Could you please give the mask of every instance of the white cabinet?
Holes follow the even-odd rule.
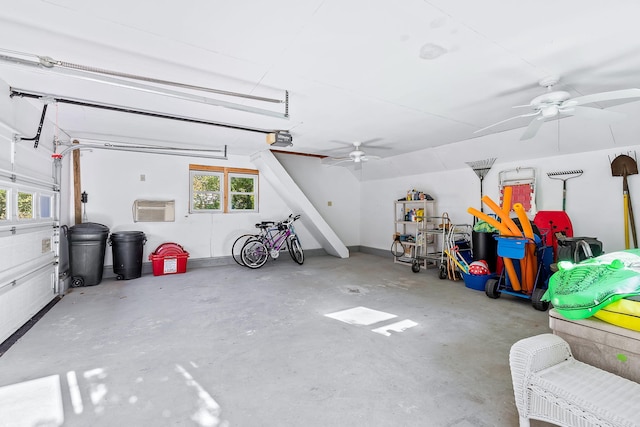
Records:
[[[394,202],[394,225],[395,229],[394,240],[399,239],[399,243],[394,241],[393,257],[395,263],[411,264],[414,268],[426,267],[430,264],[435,264],[435,260],[427,255],[435,252],[435,244],[434,234],[438,226],[435,221],[440,218],[435,216],[435,200],[417,200],[409,201],[402,200]]]

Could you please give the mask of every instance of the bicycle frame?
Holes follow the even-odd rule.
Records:
[[[289,236],[293,234],[290,226],[283,224],[279,224],[279,226],[273,228],[267,229],[264,238],[263,242],[270,252],[270,256],[274,259],[277,255],[274,257],[273,254],[279,252],[286,243]]]

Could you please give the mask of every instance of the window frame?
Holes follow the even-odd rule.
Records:
[[[17,221],[32,221],[38,219],[37,203],[38,193],[35,191],[30,191],[19,189],[15,191],[14,204],[15,202],[15,213]],[[31,199],[31,217],[21,217],[22,212],[20,210],[20,198],[21,194],[25,194],[30,195]]]
[[[254,169],[213,166],[189,164],[189,193],[190,197],[189,204],[189,209],[190,213],[254,213],[259,212],[259,171]],[[221,209],[194,209],[193,202],[193,176],[203,174],[217,175],[221,177],[221,192]],[[231,192],[230,187],[231,178],[251,178],[254,183],[253,193]],[[254,204],[253,209],[235,209],[231,206],[232,196],[236,194],[248,194],[253,195]]]
[[[11,211],[12,203],[11,199],[12,195],[12,192],[10,188],[0,187],[0,191],[4,191],[5,195],[4,200],[5,205],[4,208],[4,213],[5,217],[3,219],[0,215],[0,221],[7,221],[7,222],[11,220]]]
[[[258,171],[246,169],[231,169],[225,173],[225,182],[227,189],[226,193],[227,195],[226,200],[227,212],[231,212],[235,213],[240,212],[250,212],[254,213],[259,211],[258,207],[259,205],[258,188]],[[232,178],[248,178],[253,180],[253,192],[231,192],[231,182]],[[253,196],[253,209],[233,209],[232,203],[233,195],[249,195]]]
[[[224,208],[224,174],[220,172],[216,171],[208,170],[199,170],[190,168],[189,178],[190,188],[189,195],[190,193],[189,209],[190,213],[206,213],[223,212]],[[195,194],[193,182],[194,175],[213,176],[218,176],[220,183],[220,190],[217,192],[210,192],[215,194],[219,194],[219,208],[197,209],[194,205],[194,198]]]

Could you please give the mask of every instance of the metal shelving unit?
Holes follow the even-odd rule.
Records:
[[[402,243],[405,248],[405,253],[401,256],[394,256],[394,263],[399,263],[426,268],[430,265],[434,265],[434,261],[426,257],[427,254],[435,250],[435,240],[431,234],[432,230],[438,225],[431,221],[435,210],[435,200],[400,200],[394,202],[394,220],[395,234],[401,236]],[[411,211],[414,215],[410,215]]]

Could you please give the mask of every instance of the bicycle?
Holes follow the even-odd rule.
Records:
[[[241,251],[244,246],[248,241],[253,240],[259,240],[265,238],[267,233],[267,230],[277,224],[273,221],[263,221],[260,223],[255,224],[255,227],[260,229],[259,233],[250,233],[244,234],[238,237],[234,242],[232,246],[232,256],[235,262],[241,266],[245,266],[241,258]]]
[[[291,214],[286,220],[277,223],[272,227],[265,227],[265,236],[254,239],[248,239],[243,246],[241,252],[241,259],[243,264],[248,267],[254,269],[258,268],[264,265],[270,256],[273,259],[277,259],[283,246],[286,246],[291,257],[296,263],[302,265],[304,261],[304,254],[298,237],[293,226],[293,222],[299,219],[301,215],[295,215]]]

